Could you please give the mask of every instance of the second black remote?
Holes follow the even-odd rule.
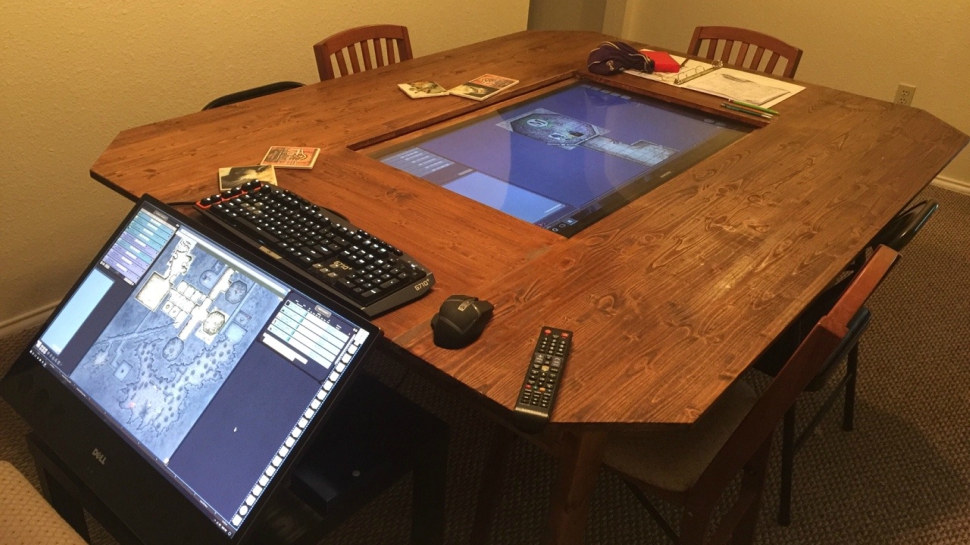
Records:
[[[547,326],[543,326],[531,358],[527,372],[514,409],[518,426],[525,431],[533,432],[541,430],[549,420],[559,387],[564,367],[570,351],[572,332]]]

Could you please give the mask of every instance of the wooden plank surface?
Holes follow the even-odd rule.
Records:
[[[586,54],[606,37],[595,33],[524,32],[340,79],[122,132],[92,167],[92,176],[128,195],[149,192],[166,201],[194,200],[214,192],[215,168],[256,162],[270,145],[306,145],[324,149],[312,171],[278,170],[280,185],[348,215],[353,222],[404,249],[433,270],[439,283],[428,297],[376,320],[391,340],[499,406],[511,408],[540,326],[549,324],[577,332],[553,420],[565,423],[685,423],[693,421],[888,220],[925,186],[967,143],[968,137],[925,112],[814,85],[776,107],[782,114],[768,123],[719,108],[724,100],[626,75],[602,78],[584,70]],[[577,75],[759,126],[749,135],[568,240],[515,219],[389,167],[354,151],[551,85]],[[464,350],[450,351],[433,346],[428,322],[442,300],[455,292],[478,296],[496,303],[496,316],[479,341]],[[430,78],[449,88],[486,72],[519,79],[522,83],[482,104],[455,97],[410,101],[395,84]]]
[[[521,355],[529,351],[542,324],[574,330],[574,344],[553,421],[593,423],[690,423],[734,380],[801,309],[831,281],[869,239],[933,177],[965,143],[967,138],[925,113],[826,89],[809,89],[794,98],[783,116],[791,130],[770,131],[782,126],[780,118],[595,225],[476,294],[497,304],[494,320],[478,343],[457,353],[437,348],[422,330],[402,346],[505,407],[512,408],[522,377]]]

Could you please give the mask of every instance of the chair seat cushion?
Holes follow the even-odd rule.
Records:
[[[684,492],[694,484],[732,434],[759,397],[755,389],[740,379],[729,387],[693,425],[679,426],[660,431],[620,432],[610,437],[604,456],[604,463],[622,473],[650,485],[669,491]]]
[[[0,518],[0,543],[8,545],[86,545],[85,541],[58,514],[43,497],[16,468],[6,461],[0,461]]]

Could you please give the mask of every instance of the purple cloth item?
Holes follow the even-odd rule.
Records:
[[[630,45],[622,42],[603,42],[599,47],[591,51],[587,61],[589,70],[595,74],[610,75],[629,69],[634,69],[649,73],[654,73],[654,61],[646,56]]]

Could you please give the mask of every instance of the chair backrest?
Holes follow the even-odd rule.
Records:
[[[925,200],[913,205],[896,216],[875,236],[870,244],[873,248],[881,245],[885,245],[899,252],[909,243],[922,228],[931,216],[937,211],[939,204],[933,200]]]
[[[303,83],[288,81],[281,81],[262,86],[233,93],[220,97],[210,102],[201,109],[206,110],[232,104],[259,97],[287,90],[304,86]]]
[[[814,326],[818,319],[830,310],[839,298],[870,253],[879,246],[883,245],[899,252],[914,238],[938,208],[939,204],[933,200],[924,200],[909,207],[894,217],[866,246],[847,268],[838,282],[828,288],[805,309],[776,339],[766,350],[755,364],[756,368],[765,373],[774,376],[788,357]],[[808,389],[813,392],[820,383],[816,383]],[[866,323],[860,325],[859,335],[865,329]]]
[[[412,54],[408,31],[405,26],[389,25],[371,25],[350,29],[333,35],[313,45],[320,81],[337,78],[332,61],[336,61],[340,76],[345,76],[374,68],[412,59]]]
[[[881,245],[857,274],[830,311],[819,320],[768,386],[698,480],[697,485],[709,489],[722,490],[763,444],[770,439],[773,431],[800,394],[822,369],[851,341],[852,323],[864,309],[864,304],[895,264],[899,256],[898,252]]]
[[[688,53],[714,60],[720,48],[721,53],[718,58],[726,66],[730,65],[758,71],[773,75],[780,59],[787,60],[784,69],[780,75],[790,79],[794,77],[802,54],[802,50],[771,36],[759,32],[741,28],[720,26],[697,26],[690,42]],[[705,52],[701,53],[702,42],[708,42]],[[764,62],[766,53],[768,62]]]

